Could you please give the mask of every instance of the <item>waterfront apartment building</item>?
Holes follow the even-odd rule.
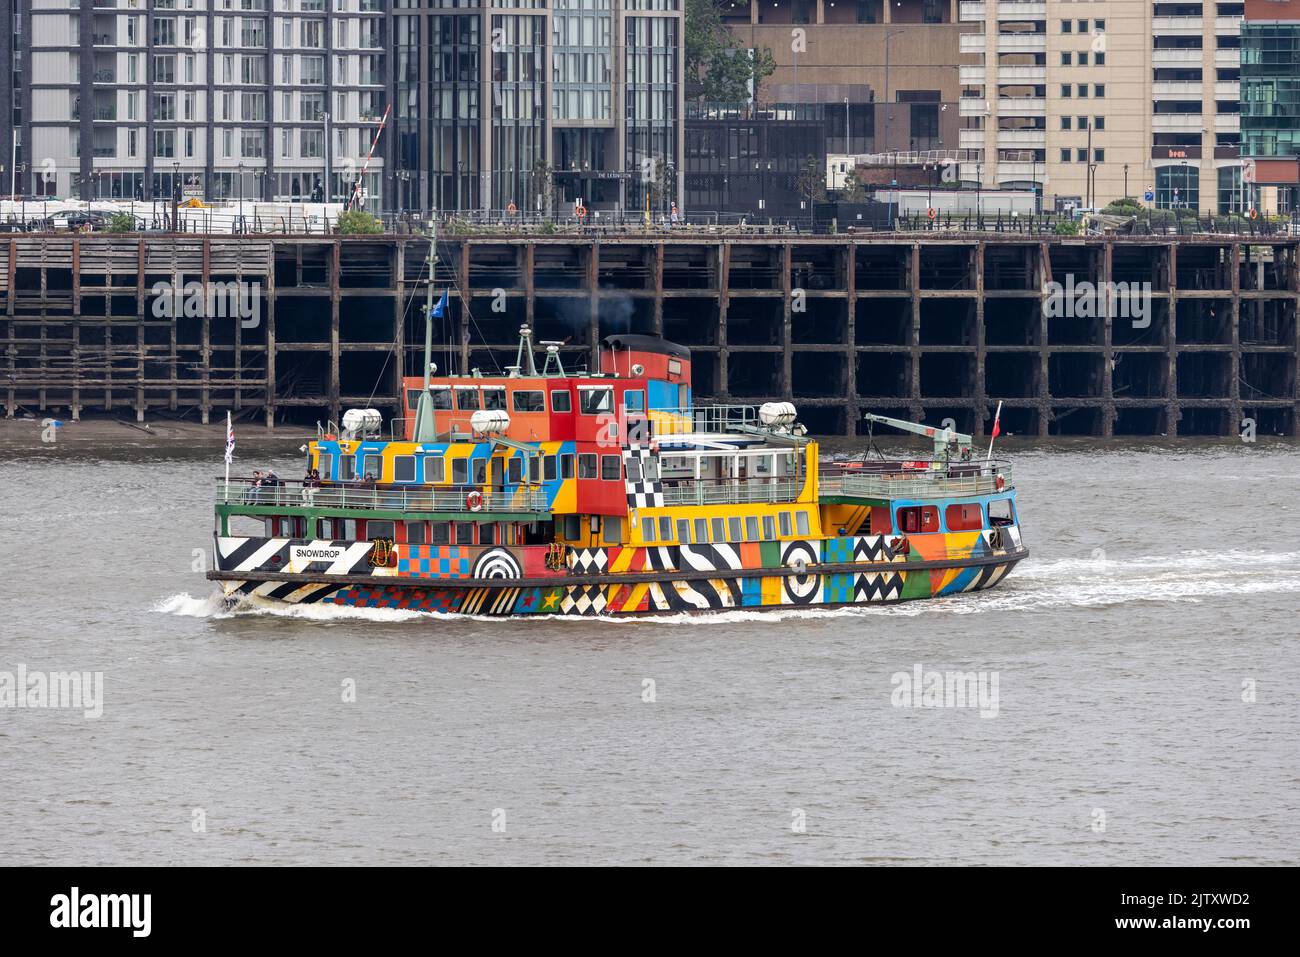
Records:
[[[388,15],[384,0],[5,0],[13,4],[23,58],[17,92],[20,137],[26,166],[19,193],[40,196],[123,198],[170,198],[175,185],[183,197],[305,200],[347,196],[388,102]],[[368,193],[381,193],[382,157],[366,181]]]
[[[1119,197],[1152,195],[1149,205],[1213,212],[1239,210],[1252,201],[1243,181],[1240,151],[1241,2],[1140,0],[727,0],[724,19],[741,44],[772,48],[777,67],[759,94],[766,103],[824,103],[834,124],[834,106],[844,105],[849,127],[847,142],[833,128],[826,149],[853,153],[934,149],[966,151],[960,177],[968,187],[1038,189],[1045,207],[1102,206]],[[961,127],[956,136],[919,136],[912,117],[899,118],[920,103],[960,103]],[[1259,0],[1259,7],[1276,12],[1275,0]]]
[[[961,38],[964,128],[961,146],[977,151],[975,176],[987,186],[1038,187],[1050,203],[1099,207],[1119,197],[1152,194],[1151,205],[1213,213],[1240,210],[1250,202],[1242,177],[1239,94],[1241,26],[1244,11],[1242,2],[1163,2],[1159,0],[1040,0],[1036,2],[982,0],[960,3],[960,19],[975,29]]]
[[[378,137],[363,185],[369,208],[429,210],[561,208],[581,202],[591,209],[642,208],[648,196],[664,204],[680,189],[683,49],[681,0],[77,0],[0,0],[0,11],[21,39],[0,93],[12,105],[25,169],[15,191],[38,196],[169,199],[177,183],[183,196],[291,201],[347,197]]]
[[[1300,209],[1300,0],[1247,0],[1241,34],[1241,101],[1242,153],[1259,196],[1260,207],[1268,212]]]

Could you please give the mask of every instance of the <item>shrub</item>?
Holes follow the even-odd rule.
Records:
[[[363,210],[349,210],[339,214],[336,227],[338,234],[378,234],[383,232],[383,224],[378,218]]]

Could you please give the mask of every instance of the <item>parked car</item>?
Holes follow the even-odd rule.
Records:
[[[57,212],[47,217],[33,222],[33,228],[44,231],[66,231],[91,232],[100,231],[106,228],[111,217],[109,213],[93,210],[74,210]]]
[[[26,232],[30,229],[25,223],[19,222],[5,222],[0,224],[0,234],[7,233],[15,233]]]

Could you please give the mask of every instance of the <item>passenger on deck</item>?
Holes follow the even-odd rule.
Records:
[[[320,480],[319,471],[313,468],[309,468],[306,473],[302,485],[302,500],[306,505],[310,506],[314,505],[314,500],[316,492],[320,485]]]

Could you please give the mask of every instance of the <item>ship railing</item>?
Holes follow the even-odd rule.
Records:
[[[686,408],[664,409],[654,409],[648,414],[652,422],[654,435],[669,435],[707,432],[712,433],[723,433],[742,426],[754,426],[759,424],[758,407],[753,405],[698,405]]]
[[[733,504],[786,503],[796,501],[803,487],[802,480],[763,478],[757,479],[710,479],[666,480],[663,487],[664,503],[668,505],[710,505]]]
[[[217,479],[217,503],[226,505],[369,509],[409,512],[471,512],[470,494],[477,491],[481,497],[481,506],[478,511],[494,513],[507,512],[541,512],[549,510],[549,503],[545,488],[525,486],[506,489],[495,486],[479,486],[369,485],[362,483],[324,483],[315,487],[298,481],[256,486],[251,478],[232,479]]]
[[[1014,485],[1013,471],[1008,463],[996,460],[991,462],[978,461],[966,463],[920,462],[871,463],[859,468],[831,465],[823,468],[819,475],[819,488],[821,496],[898,499],[902,498],[953,497],[991,494],[1011,489]]]

